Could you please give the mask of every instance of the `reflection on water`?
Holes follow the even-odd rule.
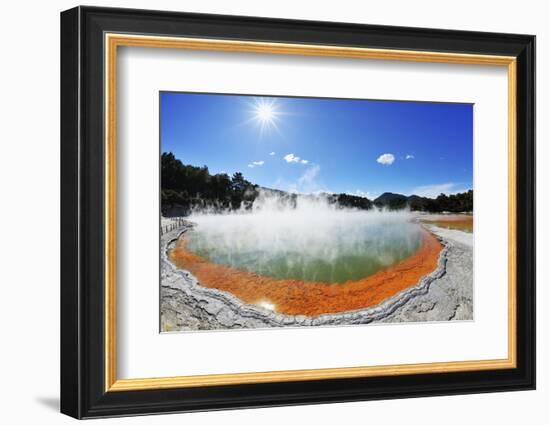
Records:
[[[198,225],[187,236],[188,246],[190,250],[212,262],[263,275],[277,278],[324,282],[342,282],[363,278],[394,264],[413,254],[421,245],[421,229],[406,212],[351,211],[339,210],[312,204],[289,210],[257,210],[251,213],[220,215],[197,215],[190,218]]]

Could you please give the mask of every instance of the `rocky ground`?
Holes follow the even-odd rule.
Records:
[[[433,233],[446,242],[449,249],[447,255],[446,270],[445,274],[430,283],[427,293],[411,299],[402,307],[380,321],[384,322],[409,322],[432,321],[465,320],[473,320],[473,234],[460,231],[444,229],[433,226],[426,226]]]
[[[346,325],[379,322],[393,322],[465,320],[473,320],[472,234],[429,226],[429,230],[438,236],[444,245],[437,269],[420,280],[418,284],[398,294],[375,307],[337,314],[325,314],[315,317],[282,315],[259,307],[245,304],[229,293],[203,287],[189,272],[177,268],[168,259],[167,252],[175,241],[192,226],[190,222],[182,227],[161,236],[161,331],[184,331],[206,329],[262,328],[269,327]]]

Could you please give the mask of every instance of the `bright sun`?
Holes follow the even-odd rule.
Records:
[[[278,131],[278,124],[281,113],[278,109],[278,106],[275,99],[263,98],[254,98],[251,111],[253,119],[260,126],[260,134],[263,134],[265,130],[273,129]]]
[[[257,118],[263,123],[272,121],[274,117],[274,111],[272,105],[268,104],[261,104],[257,106],[256,110]]]

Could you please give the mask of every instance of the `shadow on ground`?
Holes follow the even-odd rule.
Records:
[[[35,399],[37,403],[38,403],[52,410],[59,411],[60,405],[59,398],[57,397],[36,397]]]

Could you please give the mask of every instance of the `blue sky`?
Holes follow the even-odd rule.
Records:
[[[198,166],[207,165],[212,174],[242,172],[246,179],[262,186],[304,193],[320,191],[355,194],[374,198],[385,191],[434,197],[441,193],[456,193],[472,188],[473,172],[473,105],[465,104],[338,99],[273,97],[162,92],[160,96],[161,104],[161,151],[174,153],[183,163]]]

